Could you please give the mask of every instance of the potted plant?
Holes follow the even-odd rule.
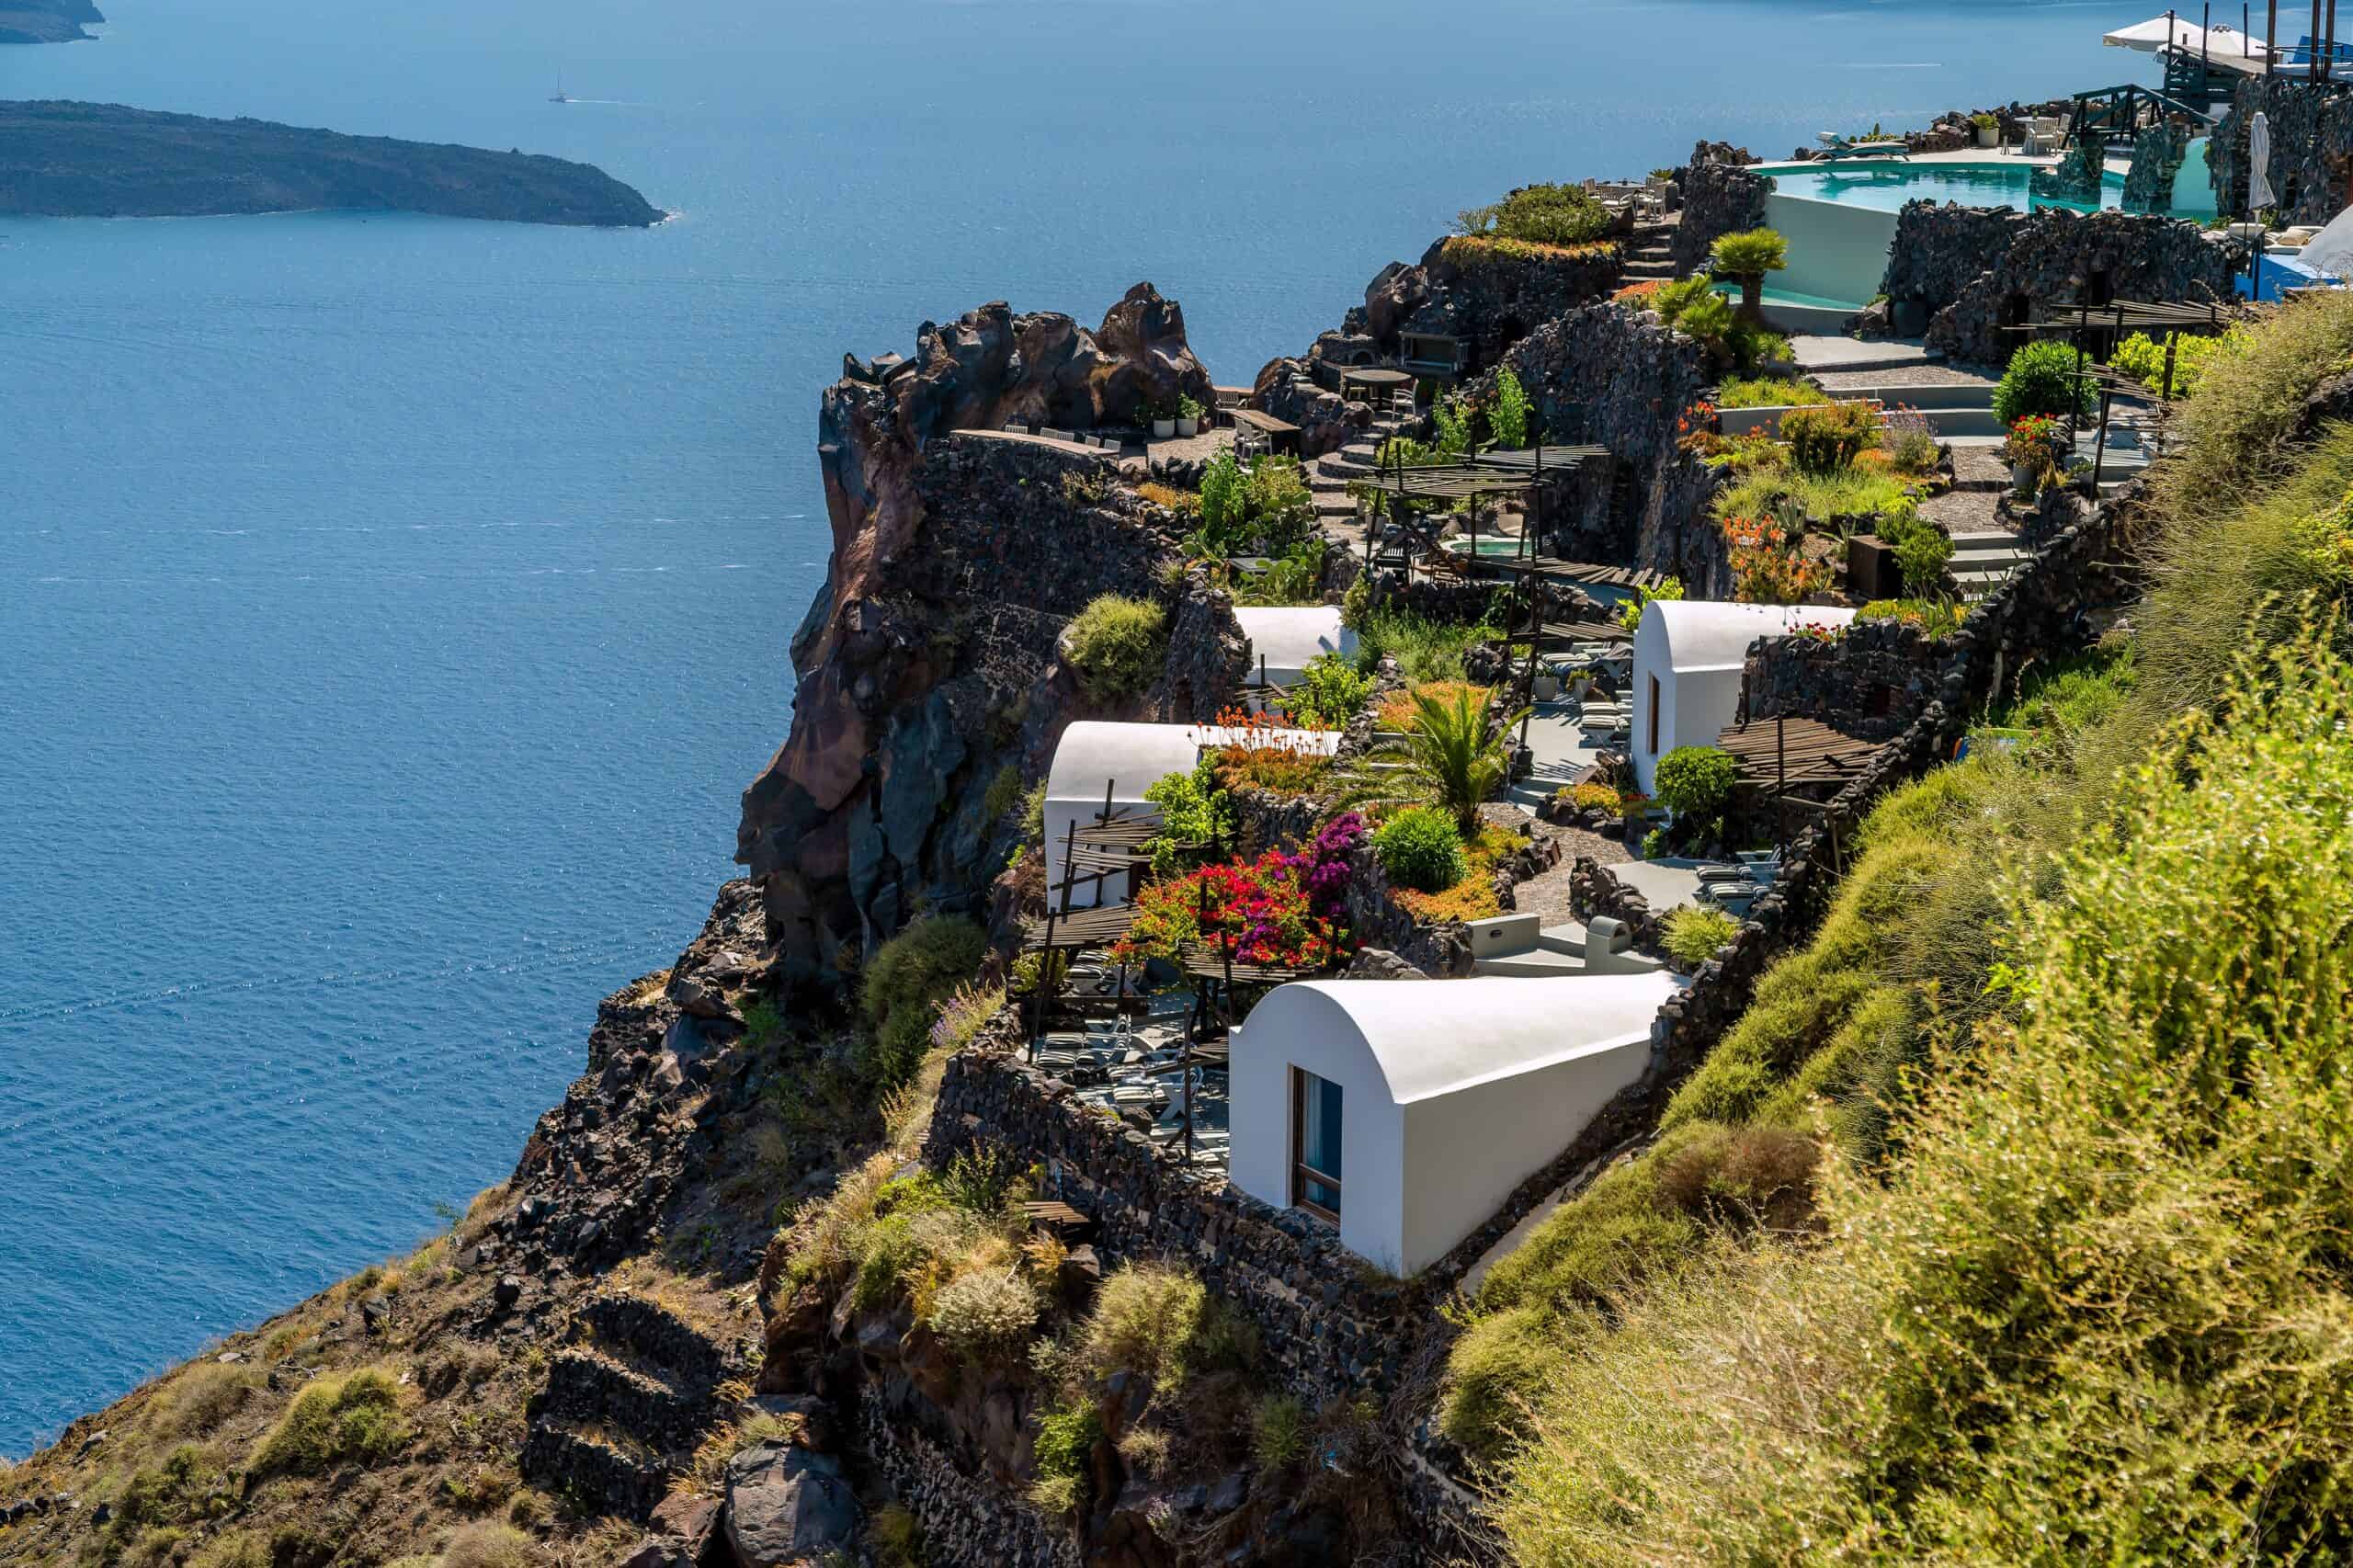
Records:
[[[2000,145],[1999,121],[1991,112],[1981,111],[1971,115],[1971,123],[1973,129],[1976,147],[1994,148]]]
[[[1173,437],[1176,433],[1176,419],[1172,411],[1163,405],[1152,404],[1145,409],[1144,416],[1150,420],[1152,433],[1154,438],[1166,439]]]
[[[2060,442],[2058,416],[2047,414],[2025,415],[2013,421],[2003,448],[2003,458],[2009,463],[2014,485],[2022,494],[2031,494],[2057,466]]]
[[[1174,433],[1180,437],[1191,437],[1198,433],[1200,420],[1206,413],[1204,405],[1189,395],[1180,394],[1177,402]]]

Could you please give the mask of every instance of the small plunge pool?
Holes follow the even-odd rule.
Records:
[[[2065,206],[2079,210],[2092,210],[2088,203],[2052,200],[2032,196],[2029,178],[2035,166],[2023,162],[2005,164],[1917,163],[1866,161],[1818,166],[1767,169],[1779,195],[1894,212],[1910,201],[1952,202],[1973,207],[2007,206],[2022,211],[2048,206]],[[2115,209],[2121,205],[2124,176],[2112,171],[2104,173],[2099,208]]]

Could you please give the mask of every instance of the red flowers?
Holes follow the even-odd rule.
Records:
[[[1235,962],[1308,969],[1325,967],[1337,957],[1344,933],[1312,910],[1308,884],[1313,861],[1271,850],[1248,862],[1237,859],[1153,883],[1137,897],[1138,912],[1128,935],[1113,950],[1122,961],[1134,962],[1151,957],[1175,958],[1185,942],[1200,940],[1222,951],[1230,942]]]

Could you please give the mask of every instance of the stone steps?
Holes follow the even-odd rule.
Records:
[[[668,1493],[681,1470],[659,1460],[633,1455],[596,1433],[551,1421],[534,1422],[527,1434],[519,1461],[520,1472],[553,1491],[577,1497],[599,1509],[642,1523]]]

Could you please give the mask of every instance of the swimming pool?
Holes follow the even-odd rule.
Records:
[[[1910,201],[1953,202],[1974,207],[2008,206],[2022,211],[2047,206],[2067,206],[2078,210],[2092,210],[2090,203],[2054,201],[2032,196],[2029,186],[2032,166],[2024,163],[1995,164],[1861,162],[1818,167],[1769,171],[1779,195],[1894,212]],[[2124,177],[2110,171],[2104,175],[2099,208],[2115,209],[2121,205]]]

